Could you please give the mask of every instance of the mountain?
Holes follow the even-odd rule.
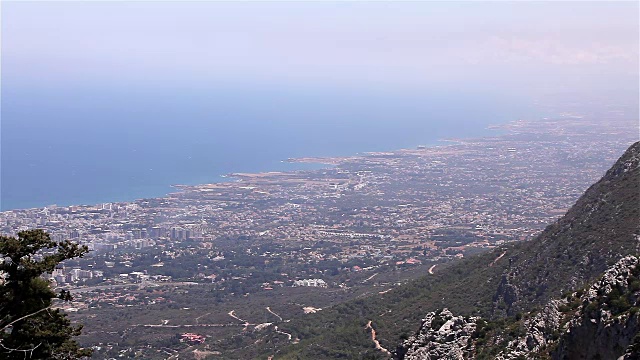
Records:
[[[640,353],[640,265],[637,257],[640,235],[640,165],[640,143],[635,143],[598,182],[590,187],[566,214],[532,241],[523,243],[509,255],[507,266],[493,299],[493,316],[487,320],[477,317],[456,316],[447,309],[427,314],[416,334],[403,343],[398,354],[408,360],[449,358],[485,358],[509,360],[527,358],[575,359],[627,359],[638,358]],[[541,310],[536,310],[535,306],[554,293]],[[585,287],[585,282],[593,283]]]
[[[634,143],[604,176],[600,181],[590,187],[564,216],[548,227],[534,240],[522,243],[518,250],[508,253],[511,264],[502,276],[499,287],[493,299],[498,311],[511,315],[528,308],[531,304],[544,302],[549,294],[558,294],[582,286],[592,281],[623,256],[638,253],[640,244],[640,180],[639,155],[640,143]]]
[[[550,300],[542,310],[528,312],[516,318],[504,318],[486,321],[479,317],[456,316],[447,309],[427,314],[417,333],[402,343],[402,352],[404,360],[463,359],[469,358],[506,360],[527,359],[611,359],[628,360],[640,358],[640,262],[637,256],[626,256],[608,269],[601,278],[589,287],[568,294],[561,298]]]
[[[429,333],[425,327],[438,331],[447,324],[450,328],[439,341],[450,349],[458,349],[463,356],[493,358],[501,352],[506,360],[510,342],[535,332],[532,324],[545,323],[538,337],[553,339],[556,353],[545,355],[557,358],[575,358],[572,353],[576,339],[562,332],[569,328],[584,329],[584,335],[600,331],[589,327],[590,319],[604,325],[600,320],[590,317],[588,323],[570,320],[566,314],[591,313],[597,309],[608,311],[610,303],[583,297],[585,291],[623,258],[638,254],[640,238],[640,142],[633,144],[601,179],[587,190],[566,214],[531,241],[515,243],[464,260],[383,294],[376,294],[342,304],[286,325],[286,331],[299,338],[300,342],[276,353],[274,358],[380,358],[412,356],[420,348],[407,339],[424,339]],[[629,304],[637,304],[626,289],[620,288],[613,293],[614,297],[624,293]],[[473,343],[472,349],[449,342]],[[633,312],[635,305],[624,310],[627,317]],[[634,332],[632,326],[623,331]],[[610,292],[598,295],[611,297]],[[373,330],[377,343],[372,341]]]

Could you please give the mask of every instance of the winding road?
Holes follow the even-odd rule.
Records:
[[[243,323],[245,327],[247,327],[251,325],[255,325],[256,324],[252,324],[245,320],[240,318],[235,315],[235,310],[231,310],[228,314],[228,315],[237,320]]]
[[[365,327],[365,329],[370,329],[371,331],[371,338],[375,345],[376,349],[377,349],[385,353],[390,356],[392,355],[387,349],[381,346],[379,342],[376,338],[376,333],[372,326],[372,322],[370,319]]]
[[[267,311],[277,317],[281,321],[283,321],[282,317],[271,310],[270,307],[267,306],[266,309]]]

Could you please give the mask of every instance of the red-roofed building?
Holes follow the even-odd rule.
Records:
[[[186,342],[190,344],[197,344],[202,343],[206,340],[204,336],[193,333],[185,333],[181,335],[181,342]]]

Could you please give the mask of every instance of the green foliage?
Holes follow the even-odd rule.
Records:
[[[447,320],[441,317],[442,316],[438,316],[434,318],[431,323],[431,329],[436,330],[440,329],[441,326],[445,324]]]
[[[74,359],[90,356],[91,350],[81,349],[73,337],[80,335],[81,326],[72,326],[64,313],[51,307],[54,299],[68,301],[72,298],[68,292],[54,293],[47,282],[41,276],[54,270],[59,263],[65,260],[81,256],[89,250],[85,247],[68,241],[58,242],[52,241],[47,233],[41,230],[20,231],[17,237],[0,236],[0,255],[3,259],[0,263],[0,271],[5,277],[4,283],[0,286],[0,357],[4,359]]]
[[[586,306],[586,307],[584,311],[585,315],[594,317],[599,308],[600,303],[596,300],[591,302]]]

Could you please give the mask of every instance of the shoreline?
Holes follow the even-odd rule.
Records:
[[[358,157],[365,157],[391,155],[398,153],[404,153],[418,151],[424,151],[441,147],[461,145],[467,142],[489,138],[493,136],[485,135],[476,137],[463,138],[449,137],[435,140],[431,143],[415,145],[411,148],[401,148],[392,150],[359,152],[351,155],[294,157],[279,161],[280,163],[287,164],[321,165],[314,169],[297,169],[277,171],[247,172],[235,172],[218,175],[221,180],[212,182],[202,182],[195,184],[174,184],[166,185],[167,192],[161,195],[146,196],[123,200],[100,201],[91,203],[51,204],[41,206],[7,209],[0,212],[24,211],[57,207],[92,207],[104,204],[123,204],[141,201],[166,198],[183,192],[190,188],[215,188],[228,184],[239,183],[245,180],[265,178],[273,176],[286,176],[301,172],[306,172],[331,168]],[[510,126],[518,122],[535,120],[516,119],[500,124],[489,124],[482,129],[501,133],[496,136],[501,136],[510,132]]]
[[[249,179],[253,179],[266,178],[276,176],[287,176],[299,172],[303,172],[326,169],[341,165],[341,164],[357,157],[383,156],[416,151],[427,150],[454,145],[462,145],[468,142],[491,138],[487,136],[480,137],[460,138],[450,137],[436,140],[430,144],[416,145],[412,148],[402,148],[385,151],[367,151],[351,155],[330,157],[326,156],[312,157],[314,156],[289,158],[280,161],[281,163],[302,164],[313,164],[326,165],[313,170],[309,169],[300,169],[288,171],[267,171],[251,173],[252,172],[236,172],[220,175],[220,177],[227,179],[237,179],[233,181],[223,181],[191,185],[183,184],[172,185],[172,187],[192,188],[195,187],[211,187],[218,184],[242,182],[244,178]],[[507,130],[498,136],[504,135],[508,133],[508,126],[517,122],[526,120],[517,119],[501,124],[490,124],[483,129],[494,131]],[[171,193],[164,195],[167,196],[171,195]]]

